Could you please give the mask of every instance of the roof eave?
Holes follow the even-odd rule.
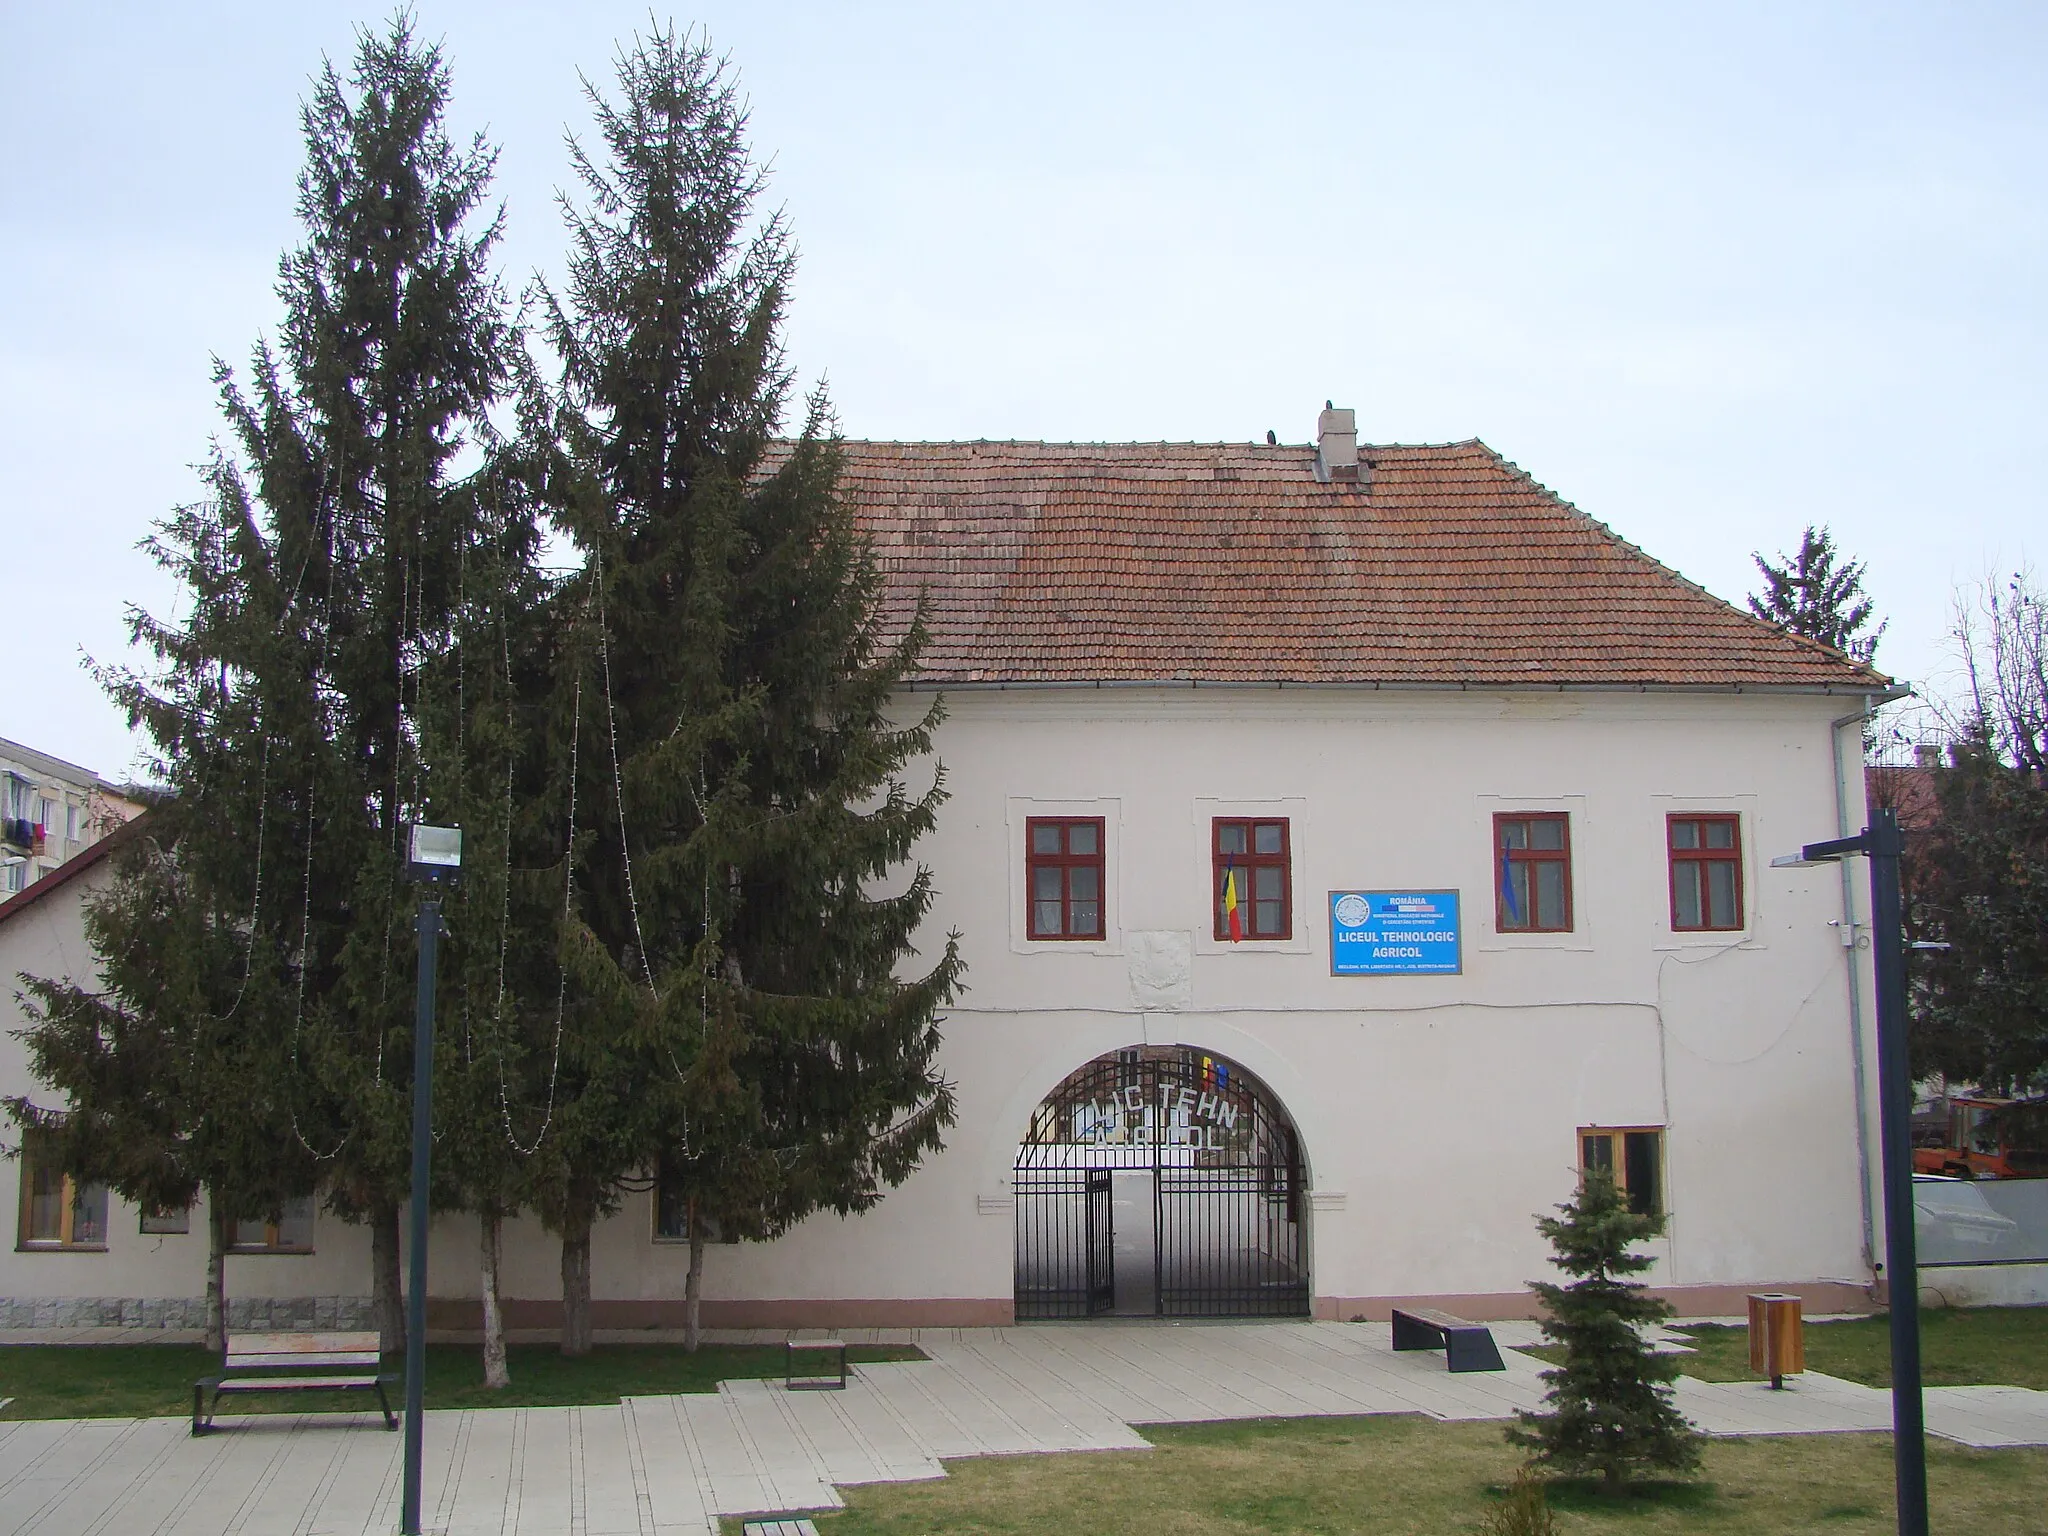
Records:
[[[1890,680],[1848,680],[1819,683],[1682,683],[1651,681],[1399,681],[1366,679],[1327,681],[1284,680],[1222,680],[1166,677],[1056,680],[1048,679],[1008,679],[953,681],[910,679],[899,686],[912,693],[1153,689],[1191,689],[1257,691],[1292,690],[1377,692],[1525,693],[1621,693],[1711,695],[1776,695],[1859,698],[1882,704],[1913,695],[1911,684]]]

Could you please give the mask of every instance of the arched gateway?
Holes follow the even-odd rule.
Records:
[[[1233,1062],[1186,1046],[1146,1046],[1121,1050],[1094,1060],[1064,1080],[1035,1112],[1015,1164],[1015,1316],[1022,1320],[1104,1315],[1217,1316],[1307,1316],[1310,1300],[1300,1146],[1292,1122],[1264,1085]]]

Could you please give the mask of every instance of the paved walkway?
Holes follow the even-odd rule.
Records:
[[[1393,1354],[1386,1325],[1276,1324],[1170,1325],[1099,1323],[917,1333],[929,1361],[859,1365],[846,1392],[789,1393],[770,1382],[728,1381],[714,1394],[638,1397],[610,1406],[430,1412],[426,1427],[425,1524],[450,1536],[707,1536],[722,1516],[838,1507],[840,1486],[941,1477],[945,1457],[1146,1447],[1133,1425],[1271,1416],[1418,1413],[1445,1420],[1497,1420],[1541,1400],[1540,1362],[1508,1349],[1506,1372],[1449,1375],[1439,1354]],[[397,1529],[401,1437],[376,1429],[373,1415],[223,1415],[224,1433],[193,1440],[183,1419],[0,1422],[0,1536],[382,1536]],[[1704,1429],[1717,1435],[1888,1429],[1889,1393],[1809,1373],[1783,1393],[1759,1384],[1680,1381],[1678,1405]],[[2048,1444],[2048,1394],[2012,1388],[1935,1388],[1926,1395],[1929,1431],[1973,1445]],[[1534,1325],[1499,1324],[1502,1344],[1534,1343]]]

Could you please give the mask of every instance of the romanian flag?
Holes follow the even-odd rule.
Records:
[[[1223,902],[1227,936],[1231,942],[1241,941],[1243,937],[1242,921],[1240,916],[1234,866],[1227,866]]]

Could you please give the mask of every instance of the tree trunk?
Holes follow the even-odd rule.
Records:
[[[503,1215],[492,1207],[481,1214],[481,1285],[483,1320],[483,1365],[485,1386],[494,1389],[502,1389],[510,1385],[500,1295],[500,1280]]]
[[[562,1303],[561,1353],[566,1357],[587,1356],[592,1347],[590,1311],[590,1265],[591,1219],[587,1213],[576,1213],[563,1223],[561,1262]]]
[[[380,1347],[387,1355],[405,1350],[405,1310],[401,1283],[400,1212],[396,1202],[378,1201],[371,1206],[371,1226],[373,1281],[373,1312],[380,1339]]]
[[[223,1204],[214,1191],[208,1190],[208,1252],[205,1297],[205,1347],[211,1352],[224,1355],[226,1302],[224,1276],[228,1223]]]
[[[701,1340],[700,1317],[702,1268],[705,1248],[703,1229],[693,1200],[689,1208],[689,1262],[686,1279],[685,1298],[686,1304],[684,1345],[686,1352],[694,1353],[699,1349]]]

